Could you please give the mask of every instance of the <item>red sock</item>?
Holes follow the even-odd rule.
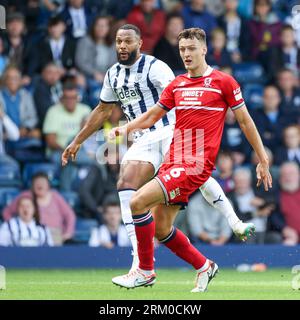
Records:
[[[133,220],[135,227],[136,234],[138,246],[139,268],[143,270],[154,270],[154,244],[155,224],[150,210],[148,213],[133,216]]]
[[[206,262],[207,258],[200,253],[190,242],[184,233],[174,227],[173,228],[171,233],[164,239],[159,242],[163,244],[179,257],[185,261],[190,264],[197,270],[201,268]]]

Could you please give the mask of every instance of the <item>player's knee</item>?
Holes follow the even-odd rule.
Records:
[[[133,195],[131,200],[130,202],[130,206],[132,213],[132,214],[136,214],[143,213],[144,209],[145,211],[144,203],[142,197],[142,196],[137,193]]]
[[[117,190],[128,189],[136,189],[136,187],[131,183],[133,182],[131,182],[124,177],[120,177],[117,183]]]
[[[168,228],[165,226],[160,226],[156,224],[155,231],[155,238],[159,241],[161,241],[167,237],[170,233],[170,228]]]

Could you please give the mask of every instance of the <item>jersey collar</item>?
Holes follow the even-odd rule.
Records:
[[[205,71],[202,76],[194,77],[190,77],[188,74],[188,77],[192,79],[195,78],[199,78],[208,76],[212,73],[213,69],[212,67],[208,65],[207,69]]]

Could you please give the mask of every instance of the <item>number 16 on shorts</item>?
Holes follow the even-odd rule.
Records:
[[[4,267],[0,265],[0,290],[5,290],[6,288],[6,271]]]

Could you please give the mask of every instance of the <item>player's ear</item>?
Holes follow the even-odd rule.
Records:
[[[143,40],[141,38],[139,41],[139,48],[141,48],[143,43]]]
[[[207,46],[205,46],[207,45],[203,46],[202,52],[204,56],[207,54]]]

